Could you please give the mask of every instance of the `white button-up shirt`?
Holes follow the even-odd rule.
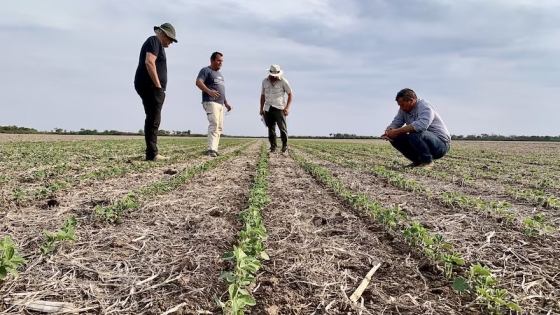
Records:
[[[266,77],[262,82],[262,87],[261,94],[265,96],[264,111],[268,111],[271,106],[277,108],[281,110],[285,109],[286,105],[286,101],[284,97],[284,93],[290,94],[292,91],[291,87],[287,79],[280,77],[273,83]]]

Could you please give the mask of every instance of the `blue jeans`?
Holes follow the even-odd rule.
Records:
[[[440,159],[449,151],[450,147],[449,143],[447,143],[438,138],[434,133],[427,131],[415,132],[400,135],[391,141],[392,146],[404,155],[408,159],[416,164],[425,163],[429,163],[436,159]]]

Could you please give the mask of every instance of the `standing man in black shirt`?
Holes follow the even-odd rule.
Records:
[[[161,111],[165,98],[165,94],[167,83],[167,71],[166,56],[164,48],[168,48],[172,42],[177,42],[175,28],[169,23],[165,23],[160,26],[154,26],[155,35],[149,37],[143,44],[140,52],[139,61],[134,80],[135,89],[142,100],[146,116],[144,128],[146,147],[146,160],[154,161],[168,159],[158,153],[157,140],[157,134],[159,129],[161,118]]]

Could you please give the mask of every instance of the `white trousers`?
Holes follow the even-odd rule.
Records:
[[[208,150],[212,150],[218,152],[218,148],[219,144],[220,136],[222,132],[223,122],[223,105],[215,102],[210,101],[208,102],[202,102],[203,107],[207,115],[208,122],[209,122],[207,138],[208,140]]]

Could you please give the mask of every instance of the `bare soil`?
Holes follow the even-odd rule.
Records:
[[[272,203],[263,210],[263,217],[269,236],[267,245],[271,259],[257,279],[258,287],[255,293],[258,304],[255,308],[255,314],[460,314],[477,314],[477,312],[463,308],[462,300],[437,275],[419,270],[420,259],[412,257],[406,247],[388,238],[380,227],[334,198],[291,159],[284,155],[272,154],[270,161],[269,189]],[[372,282],[364,292],[357,306],[348,300],[376,261],[382,264],[372,278]]]
[[[29,209],[25,220],[18,220],[12,216],[2,221],[1,234],[7,233],[17,240],[26,240],[20,250],[29,256],[30,261],[18,278],[0,286],[0,296],[21,301],[42,300],[70,301],[78,308],[93,308],[80,314],[160,314],[182,303],[186,303],[180,310],[180,314],[218,314],[219,310],[212,299],[213,294],[220,295],[228,289],[218,278],[219,274],[230,267],[219,258],[231,249],[237,238],[236,214],[244,208],[258,157],[258,147],[256,143],[239,156],[196,177],[173,192],[144,201],[140,209],[127,215],[119,225],[98,225],[90,212],[78,211],[77,239],[75,243],[63,243],[52,256],[42,257],[31,252],[41,244],[40,231],[51,216],[59,217],[58,213],[61,209],[42,211]],[[0,309],[3,314],[21,314],[21,308],[5,303]],[[99,198],[109,198],[105,192],[97,192]],[[48,224],[48,228],[55,228],[54,224]]]
[[[0,239],[9,234],[28,263],[19,268],[20,276],[0,281],[0,314],[39,314],[14,304],[40,300],[72,303],[80,314],[161,314],[176,307],[174,314],[222,314],[213,299],[214,293],[225,301],[227,294],[227,282],[218,278],[221,273],[232,269],[232,262],[219,259],[238,241],[237,231],[241,228],[236,215],[245,209],[259,156],[260,140],[241,154],[191,179],[176,190],[140,199],[140,208],[126,214],[119,223],[111,225],[101,222],[93,212],[94,205],[106,205],[121,198],[128,192],[177,175],[166,170],[179,171],[212,158],[203,156],[110,179],[90,182],[57,193],[49,199],[25,204],[0,205]],[[438,270],[416,249],[406,245],[402,237],[389,234],[371,218],[338,198],[327,188],[316,181],[286,154],[270,154],[268,182],[268,192],[271,202],[262,212],[268,238],[265,242],[270,258],[256,276],[253,293],[258,305],[249,308],[250,314],[269,315],[370,314],[482,314],[484,307],[465,294],[458,294]],[[438,199],[399,189],[372,175],[315,158],[298,151],[302,155],[327,169],[349,189],[363,193],[386,206],[400,205],[409,218],[444,236],[470,263],[479,261],[490,267],[503,288],[507,289],[526,314],[560,314],[560,268],[556,266],[559,259],[560,236],[557,232],[548,236],[526,236],[521,228],[508,226],[497,218],[476,210],[445,207]],[[515,155],[534,151],[554,153],[560,145],[547,143],[499,143],[462,141],[455,144],[474,150],[494,150]],[[61,242],[50,256],[41,256],[38,250],[45,240],[43,230],[57,231],[69,215],[77,215],[76,242]],[[137,136],[0,135],[0,142],[17,141],[51,141],[54,148],[59,140],[143,139]],[[491,199],[503,197],[491,186],[483,190],[460,187],[434,179],[403,173],[436,191],[450,190]],[[381,264],[356,305],[348,299],[377,261]],[[325,142],[369,143],[373,146],[387,143],[380,140],[350,140],[330,139]],[[517,202],[518,215],[531,214],[531,207]],[[237,145],[220,153],[233,151]],[[37,180],[33,185],[46,184]],[[556,215],[551,209],[546,215]]]

